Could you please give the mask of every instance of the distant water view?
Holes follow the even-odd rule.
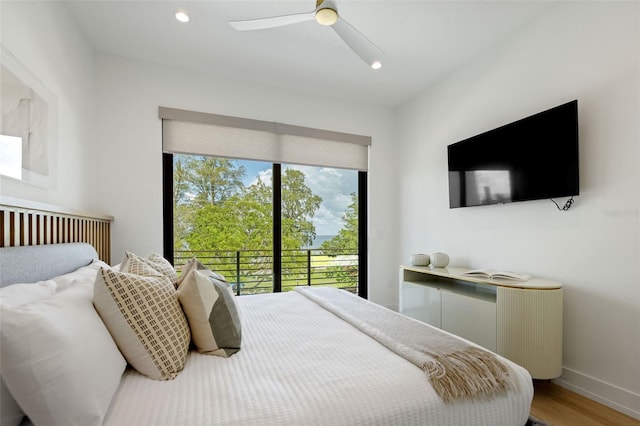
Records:
[[[336,235],[317,235],[313,242],[310,246],[303,248],[314,249],[320,248],[321,244],[325,241],[332,239]]]

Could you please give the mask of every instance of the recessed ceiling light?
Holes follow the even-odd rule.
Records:
[[[381,68],[382,67],[382,63],[379,61],[375,61],[371,64],[371,68],[375,70],[377,70]]]
[[[188,14],[186,12],[179,10],[174,13],[175,18],[179,21],[184,23],[189,22],[190,18]]]

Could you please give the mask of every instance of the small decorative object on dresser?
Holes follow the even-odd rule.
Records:
[[[410,263],[415,266],[428,266],[430,263],[430,256],[427,254],[414,254],[410,256]]]
[[[449,264],[450,260],[449,256],[445,253],[436,252],[431,255],[431,263],[433,267],[436,267],[441,268],[445,267]]]

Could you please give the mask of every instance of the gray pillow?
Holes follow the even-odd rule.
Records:
[[[197,349],[201,353],[228,357],[240,350],[242,333],[239,313],[236,305],[235,296],[230,285],[219,279],[220,275],[207,269],[199,269],[195,267],[190,270],[180,283],[178,290],[178,297],[189,323],[193,341]]]

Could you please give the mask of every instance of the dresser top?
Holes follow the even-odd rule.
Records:
[[[473,276],[464,274],[472,269],[469,268],[450,266],[439,268],[428,266],[424,267],[420,266],[401,266],[403,270],[448,278],[462,280],[471,282],[487,284],[495,286],[528,289],[558,289],[562,288],[562,284],[556,281],[532,277],[526,280],[519,280],[503,278],[487,278],[479,276]]]

